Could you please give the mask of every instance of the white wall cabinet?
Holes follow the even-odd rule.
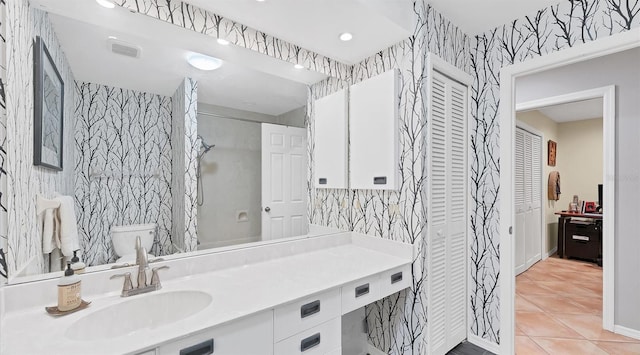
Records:
[[[349,185],[351,189],[397,190],[399,186],[399,143],[398,139],[399,79],[399,73],[397,68],[351,86],[349,90],[349,135],[350,139],[349,152]]]
[[[348,127],[347,90],[344,89],[319,99],[314,102],[315,115],[314,120],[314,183],[316,188],[346,189],[348,185]]]

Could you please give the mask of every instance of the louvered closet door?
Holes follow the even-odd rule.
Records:
[[[529,210],[527,216],[527,238],[525,255],[526,259],[526,270],[541,259],[541,244],[542,240],[541,213],[541,192],[542,164],[541,166],[542,141],[541,137],[533,134],[529,134],[531,138],[530,141],[531,144],[530,149],[531,154],[530,163],[530,189],[531,201],[529,205]]]
[[[466,121],[467,115],[467,88],[460,84],[434,71],[431,90],[431,111],[428,128],[429,165],[428,196],[429,210],[428,281],[428,325],[430,354],[444,354],[466,338],[466,295],[467,285],[466,276],[467,254],[466,232],[467,210],[467,161],[466,157],[467,147]]]
[[[515,260],[516,274],[520,274],[541,259],[541,217],[541,197],[542,141],[541,137],[518,127],[516,131],[515,142],[515,206],[516,210],[515,247]]]
[[[515,190],[514,194],[515,200],[515,264],[516,274],[523,272],[526,268],[525,245],[526,247],[526,225],[525,220],[527,208],[526,199],[526,188],[525,179],[526,175],[525,168],[525,137],[528,133],[520,128],[516,128],[515,139]]]

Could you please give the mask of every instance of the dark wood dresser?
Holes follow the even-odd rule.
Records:
[[[589,213],[587,214],[563,212],[557,212],[556,215],[559,215],[558,234],[558,257],[564,257],[577,258],[596,262],[600,267],[602,264],[602,214]],[[579,220],[571,219],[579,216]]]

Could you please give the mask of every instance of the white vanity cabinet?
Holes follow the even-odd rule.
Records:
[[[399,130],[398,126],[399,110],[399,70],[391,70],[384,73],[350,86],[349,91],[349,135],[350,139],[349,166],[350,189],[395,190],[399,189]]]
[[[273,309],[189,336],[158,348],[156,353],[142,353],[161,355],[177,354],[186,355],[206,353],[210,346],[215,355],[220,354],[267,355],[271,354],[284,355],[326,355],[341,354],[342,339],[341,322],[343,315],[409,287],[411,283],[411,265],[406,265],[369,276],[326,291],[311,295],[277,307]]]
[[[341,348],[341,309],[340,288],[335,288],[328,291],[305,298],[279,307],[274,310],[274,328],[275,340],[274,348],[276,354],[286,354],[323,355]]]
[[[324,188],[343,189],[347,188],[347,177],[348,173],[347,160],[348,151],[347,112],[347,90],[343,89],[314,101],[314,175],[314,184],[316,188]]]
[[[411,266],[416,254],[413,245],[348,232],[315,238],[293,239],[285,242],[166,262],[171,267],[166,274],[162,289],[149,294],[123,298],[113,291],[92,299],[92,305],[88,309],[63,317],[51,317],[41,308],[50,303],[50,290],[55,290],[57,280],[51,279],[32,284],[11,285],[0,289],[0,299],[14,311],[0,318],[3,332],[0,347],[0,354],[73,353],[103,355],[119,354],[136,355],[190,355],[201,354],[230,355],[336,355],[360,345],[360,340],[348,335],[349,329],[359,329],[358,319],[344,315],[412,285]],[[138,316],[161,311],[140,300],[162,293],[182,292],[186,290],[207,293],[211,298],[210,304],[195,314],[165,323],[153,324],[116,336],[100,336],[84,339],[69,339],[68,331],[92,312],[99,312],[131,302]],[[115,284],[105,284],[105,280],[122,270],[109,270],[82,275],[87,295],[97,295],[101,289],[111,290]],[[103,326],[105,333],[123,321],[120,315],[111,321],[92,324],[98,333]],[[202,268],[215,262],[224,262],[226,267],[191,275],[196,267]],[[172,271],[189,277],[169,278]],[[261,261],[245,263],[248,258]],[[178,299],[175,303],[185,302],[189,299]],[[341,330],[345,323],[345,340]],[[40,294],[41,300],[33,302]]]
[[[266,311],[259,314],[232,321],[230,323],[215,327],[156,348],[156,355],[193,355],[204,354],[227,355],[273,355],[273,315],[271,311]]]

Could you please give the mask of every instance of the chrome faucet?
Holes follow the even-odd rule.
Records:
[[[137,281],[138,287],[147,286],[146,273],[148,266],[148,255],[146,250],[141,244],[141,239],[138,235],[136,238],[136,263],[138,266],[138,272]]]
[[[111,276],[111,280],[117,277],[124,277],[124,282],[121,296],[126,297],[149,292],[161,289],[161,285],[158,274],[158,270],[170,268],[167,266],[162,266],[154,268],[152,270],[151,284],[147,285],[148,255],[146,249],[142,247],[140,237],[137,237],[136,242],[136,263],[138,266],[137,285],[134,289],[131,277],[131,273],[128,272]]]

